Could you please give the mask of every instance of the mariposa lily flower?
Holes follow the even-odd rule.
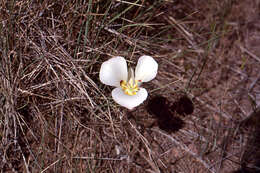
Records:
[[[156,61],[150,56],[143,55],[139,58],[135,71],[131,67],[127,68],[126,60],[122,57],[118,56],[112,58],[102,63],[99,75],[101,82],[107,85],[117,87],[112,90],[112,97],[116,103],[129,109],[132,109],[137,106],[141,104],[147,98],[148,94],[146,89],[140,87],[143,82],[147,82],[155,78],[158,70],[158,65]]]

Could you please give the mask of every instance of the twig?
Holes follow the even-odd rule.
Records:
[[[124,3],[137,6],[142,7],[144,6],[141,5],[136,3],[132,3],[127,1],[119,0],[115,0],[118,2]]]
[[[120,159],[114,158],[108,158],[104,157],[102,158],[94,157],[90,156],[92,157],[82,156],[83,157],[74,156],[76,157],[72,157],[72,159],[77,159],[92,160],[102,160],[117,161],[121,161],[125,159],[126,158],[118,158]]]
[[[253,58],[259,62],[260,62],[260,58],[254,54],[249,51],[245,48],[240,45],[238,45],[241,50],[241,51],[245,52]]]
[[[48,166],[43,170],[40,172],[42,173],[49,169],[50,167],[54,165],[65,157],[65,156],[57,160]]]
[[[104,27],[105,30],[120,37],[125,39],[125,40],[129,45],[138,47],[138,48],[142,49],[147,52],[149,52],[149,50],[145,48],[144,47],[137,44],[135,43],[142,43],[147,45],[148,43],[145,42],[137,39],[133,39],[129,37],[124,34],[120,33],[117,31],[113,29],[107,28],[109,27]]]
[[[165,19],[180,32],[188,42],[194,49],[198,49],[200,53],[201,52],[204,52],[204,50],[202,50],[196,45],[192,34],[187,31],[181,24],[182,23],[177,22],[174,18],[170,16],[171,17],[166,17]]]
[[[253,81],[249,87],[249,92],[253,89],[255,85],[260,78],[260,73],[254,81]]]
[[[229,115],[222,111],[217,110],[212,106],[208,104],[202,100],[198,97],[195,97],[195,99],[203,104],[208,108],[213,111],[220,114],[221,115],[225,118],[226,118],[229,120],[233,118],[229,116]],[[193,98],[195,96],[191,94],[190,94]]]
[[[260,116],[260,105],[258,105],[255,110],[254,110],[244,119],[240,122],[240,125],[250,120],[250,119],[254,119],[259,118]],[[255,121],[257,120],[253,120]]]
[[[217,172],[207,164],[209,163],[207,163],[199,156],[190,150],[186,145],[181,143],[171,136],[165,133],[164,133],[158,129],[152,129],[152,131],[154,131],[166,137],[172,141],[174,143],[181,147],[182,149],[190,154],[203,164],[210,172],[215,173]]]

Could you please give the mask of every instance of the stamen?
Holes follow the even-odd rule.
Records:
[[[124,80],[120,81],[120,85],[125,94],[126,94],[131,96],[136,95],[139,90],[138,83],[138,81],[133,79],[134,78],[130,78],[128,82],[127,82]]]
[[[120,85],[125,94],[129,95],[131,96],[136,95],[139,90],[139,86],[141,82],[140,80],[135,80],[134,71],[132,68],[129,68],[128,71],[128,76],[127,81],[123,80],[120,81]]]

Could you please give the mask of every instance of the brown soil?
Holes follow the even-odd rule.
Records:
[[[155,1],[150,0],[113,2],[101,0],[77,1],[46,1],[4,1],[0,2],[0,131],[0,172],[120,172],[205,173],[260,172],[259,110],[260,98],[260,0],[225,0]],[[132,66],[142,54],[152,55],[160,65],[156,79],[143,85],[149,92],[149,98],[140,106],[130,111],[115,104],[111,97],[111,87],[105,86],[99,80],[98,75],[101,63],[115,55],[124,56]]]

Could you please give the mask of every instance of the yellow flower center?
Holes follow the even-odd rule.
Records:
[[[131,78],[127,81],[123,80],[120,81],[120,85],[125,94],[132,96],[137,94],[136,93],[139,91],[138,83],[138,80],[133,80],[135,79]]]

